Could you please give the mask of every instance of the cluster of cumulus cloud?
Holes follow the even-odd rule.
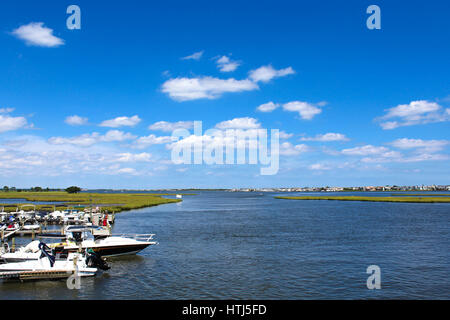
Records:
[[[197,135],[193,134],[175,141],[169,133],[177,129],[191,130],[194,126],[194,121],[181,121],[175,122],[161,121],[148,125],[148,130],[167,133],[164,135],[150,134],[142,136],[120,130],[124,127],[132,128],[141,124],[142,120],[138,115],[117,117],[94,124],[90,123],[88,118],[80,115],[72,115],[65,118],[65,123],[71,126],[82,126],[95,125],[101,128],[107,128],[105,133],[92,132],[70,137],[51,137],[47,139],[30,135],[25,135],[3,141],[0,148],[0,170],[13,170],[40,167],[48,168],[48,174],[57,174],[63,172],[93,172],[109,174],[140,174],[139,169],[130,166],[122,167],[126,163],[144,163],[153,162],[161,165],[155,169],[166,168],[170,164],[168,158],[156,157],[145,149],[158,145],[171,149],[178,144],[191,144],[200,140],[207,146],[226,142],[226,136],[216,137],[207,134]],[[446,140],[426,140],[411,138],[400,138],[382,145],[367,144],[335,150],[327,148],[322,149],[302,143],[297,143],[290,139],[296,139],[301,142],[320,143],[337,142],[347,143],[351,140],[343,133],[329,132],[308,136],[280,131],[279,136],[281,140],[279,154],[286,156],[295,156],[309,152],[323,152],[333,156],[348,157],[362,163],[409,162],[440,160],[448,160],[448,155],[442,152],[450,143]],[[285,77],[297,73],[291,66],[279,69],[268,64],[247,71],[242,79],[206,75],[171,77],[162,83],[160,90],[174,101],[181,102],[203,99],[217,99],[228,93],[234,93],[254,91],[276,79]],[[385,109],[385,114],[375,119],[383,130],[392,130],[403,127],[450,121],[450,108],[445,108],[437,102],[425,100],[416,100]],[[65,44],[64,40],[54,35],[53,29],[47,27],[41,22],[32,22],[14,29],[10,34],[24,41],[27,46],[59,47]],[[323,101],[315,103],[297,100],[281,102],[271,101],[258,106],[255,110],[264,114],[280,110],[297,113],[301,120],[310,121],[320,114],[327,102]],[[261,123],[254,117],[243,117],[222,121],[212,127],[222,133],[228,130],[244,130],[247,134],[263,130]],[[14,116],[14,108],[0,108],[0,133],[35,127],[23,116]],[[231,74],[244,64],[229,54],[211,57],[221,75]],[[335,163],[322,161],[308,165],[309,170],[322,171],[338,167],[353,166],[355,162]],[[198,61],[204,57],[204,51],[199,51],[180,59],[184,61]],[[249,147],[245,144],[236,147]]]

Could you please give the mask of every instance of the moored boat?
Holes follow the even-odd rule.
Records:
[[[90,249],[102,257],[111,257],[136,254],[149,246],[159,244],[153,238],[154,234],[119,235],[121,236],[110,235],[109,230],[99,227],[70,226],[66,227],[64,235],[40,235],[40,237],[65,239],[61,242],[47,244],[54,252],[57,257],[65,257],[69,254],[77,251],[81,248],[83,250]],[[0,261],[6,262],[10,262],[30,260],[36,260],[40,257],[39,241],[35,240],[24,247],[19,248],[14,252],[6,252],[0,256]]]
[[[0,264],[0,278],[7,278],[5,279],[26,277],[35,279],[42,278],[63,277],[67,277],[75,273],[81,277],[94,276],[99,269],[108,270],[109,266],[94,253],[89,253],[87,250],[84,254],[77,252],[71,253],[64,259],[57,259],[53,254],[52,250],[44,243],[40,242],[38,245],[39,251],[39,255],[38,259],[24,260],[20,262],[13,262],[2,264]]]

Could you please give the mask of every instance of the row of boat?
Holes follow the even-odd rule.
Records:
[[[135,254],[149,246],[158,244],[153,240],[154,234],[116,235],[111,235],[109,229],[104,227],[80,226],[71,225],[66,227],[63,234],[40,234],[41,240],[34,240],[27,245],[16,250],[12,250],[6,242],[0,247],[0,278],[11,279],[26,277],[33,279],[38,278],[67,277],[77,271],[78,276],[93,276],[100,270],[108,270],[109,266],[104,258],[124,255]],[[44,238],[55,238],[61,241],[50,243],[43,243]]]
[[[11,212],[5,212],[3,207],[0,213],[0,225],[10,223],[12,219],[16,221],[27,221],[31,220],[39,223],[54,224],[71,224],[98,225],[104,217],[107,221],[110,224],[114,223],[115,214],[102,213],[100,208],[89,208],[82,210],[74,209],[74,208],[63,210],[56,210],[56,209],[49,213],[36,212],[34,205],[26,205]],[[33,209],[29,210],[22,209],[29,206],[34,207]]]

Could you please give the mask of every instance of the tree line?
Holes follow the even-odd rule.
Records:
[[[69,187],[65,189],[57,189],[43,188],[38,186],[36,187],[32,187],[28,189],[24,188],[18,188],[14,187],[4,186],[2,190],[4,191],[2,192],[40,192],[61,191],[65,191],[69,193],[78,193],[82,191],[81,187],[73,186]]]

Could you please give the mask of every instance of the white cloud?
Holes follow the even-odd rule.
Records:
[[[398,139],[390,143],[393,146],[400,149],[413,149],[418,148],[428,152],[434,152],[442,150],[446,146],[450,143],[449,141],[445,140],[429,140],[415,139],[401,138],[403,139]]]
[[[130,153],[120,153],[115,161],[120,162],[150,162],[151,160],[151,154],[147,153],[143,152],[145,153],[134,154]]]
[[[327,133],[325,134],[319,134],[314,137],[304,137],[300,139],[303,141],[320,141],[324,142],[335,141],[346,141],[350,140],[343,134],[337,133]]]
[[[198,51],[200,52],[196,52],[191,55],[185,56],[187,57],[182,57],[181,60],[199,60],[202,56],[204,52],[205,51]]]
[[[282,106],[285,111],[298,112],[301,118],[305,120],[309,120],[313,119],[316,115],[321,113],[322,111],[321,109],[312,104],[307,102],[297,101],[294,101],[287,103]]]
[[[105,135],[101,135],[96,132],[89,134],[83,134],[79,136],[73,137],[53,137],[47,140],[49,143],[55,145],[62,145],[66,144],[78,146],[83,147],[88,147],[101,142],[119,142],[127,140],[131,140],[137,137],[129,133],[125,133],[121,131],[115,130],[109,130]]]
[[[361,156],[368,155],[376,155],[385,154],[390,151],[389,150],[388,148],[384,147],[378,147],[371,145],[364,145],[366,146],[350,148],[342,150],[342,154],[349,155],[357,155]]]
[[[16,109],[12,108],[0,108],[0,113],[10,113],[14,111]]]
[[[261,127],[261,125],[256,118],[244,117],[242,118],[236,118],[231,120],[225,121],[218,123],[215,127],[222,130],[227,129],[257,129]]]
[[[316,163],[309,166],[310,171],[311,170],[318,170],[320,171],[325,170],[329,170],[333,169],[331,167],[324,164],[318,163]]]
[[[165,144],[173,141],[171,136],[162,136],[158,137],[153,134],[148,135],[150,136],[146,136],[138,138],[133,144],[134,147],[139,149],[143,149],[152,145],[159,144]]]
[[[136,136],[135,136],[130,133],[126,133],[122,131],[116,130],[109,130],[106,134],[101,137],[100,140],[102,142],[108,142],[119,141],[119,142],[127,140],[132,140],[136,138]]]
[[[234,142],[234,137],[213,136],[204,134],[203,136],[193,135],[188,136],[177,141],[171,143],[166,146],[167,149],[172,149],[175,147],[183,147],[181,148],[190,147],[196,145],[200,145],[204,148],[211,148],[215,146],[222,147],[228,142]]]
[[[236,70],[240,65],[240,63],[236,61],[232,61],[229,57],[225,56],[221,56],[223,57],[218,58],[216,62],[217,62],[218,67],[221,72],[231,72]]]
[[[379,125],[385,130],[389,130],[394,129],[400,126],[402,126],[396,121],[386,121],[388,122],[384,122]]]
[[[435,154],[423,153],[421,154],[415,155],[407,158],[401,159],[400,158],[399,162],[413,162],[432,161],[444,161],[449,159],[448,155],[440,154]]]
[[[75,137],[68,138],[62,137],[52,137],[47,141],[51,144],[57,145],[68,144],[85,147],[90,146],[98,142],[99,140],[100,135],[97,133],[94,133],[90,134],[85,134]]]
[[[151,130],[169,132],[173,131],[176,129],[189,129],[193,127],[194,123],[193,121],[184,121],[172,122],[160,121],[153,124],[148,127]]]
[[[271,101],[271,102],[266,103],[261,105],[257,107],[257,110],[261,112],[271,112],[279,107],[280,105],[279,103],[275,103]]]
[[[379,123],[384,130],[391,130],[403,126],[407,126],[430,123],[437,122],[450,121],[450,116],[449,109],[443,110],[442,106],[434,102],[430,102],[425,100],[420,100],[416,101],[413,101],[408,104],[404,104],[388,109],[385,115],[377,119],[384,122]],[[394,119],[390,121],[386,121],[384,120]]]
[[[70,116],[66,117],[65,122],[66,123],[70,125],[75,126],[83,125],[87,124],[88,120],[88,118],[81,117],[77,115],[72,115],[74,116]]]
[[[281,155],[291,156],[292,155],[298,155],[305,152],[309,152],[311,150],[309,146],[302,144],[294,145],[289,142],[284,142],[280,144],[280,148],[279,153]]]
[[[28,24],[20,26],[20,27],[12,31],[12,34],[19,38],[19,39],[24,40],[27,45],[35,46],[50,47],[56,47],[64,44],[64,40],[61,39],[53,35],[53,30],[49,28],[43,26],[43,22],[32,22]]]
[[[446,141],[440,140],[428,140],[428,141],[417,139],[399,139],[389,144],[395,147],[406,150],[409,149],[417,149],[405,156],[401,153],[382,146],[378,147],[377,146],[369,145],[342,150],[341,153],[347,155],[364,156],[360,161],[364,163],[380,163],[393,162],[402,163],[428,161],[439,161],[448,159],[447,155],[432,153],[442,149],[446,145]]]
[[[260,68],[253,70],[249,72],[249,77],[252,81],[257,82],[262,82],[266,83],[275,78],[281,77],[295,73],[295,71],[290,67],[283,69],[278,70],[274,69],[271,65],[266,65],[268,66],[261,66]]]
[[[229,134],[224,133],[226,132],[218,129],[215,135],[209,134],[205,134],[201,136],[197,135],[192,135],[185,137],[166,145],[166,149],[173,149],[174,147],[187,148],[191,147],[195,145],[200,145],[204,148],[223,148],[226,146],[230,146],[237,150],[249,149],[254,150],[258,148],[258,135],[262,129],[239,129],[237,130],[230,130]],[[289,152],[289,145],[285,145],[283,151]],[[296,149],[295,154],[299,154],[301,146]],[[294,146],[291,147],[295,149]]]
[[[447,155],[431,153],[418,153],[420,154],[413,155],[406,157],[399,156],[393,157],[378,157],[370,158],[368,157],[361,159],[361,162],[370,163],[394,162],[403,163],[415,162],[432,161],[440,161],[447,160],[448,156]]]
[[[363,162],[387,162],[398,161],[402,158],[402,154],[396,151],[393,151],[385,147],[378,147],[370,145],[365,145],[367,146],[358,147],[347,149],[342,150],[342,154],[348,155],[363,156],[372,156],[370,157],[366,157],[360,160]]]
[[[52,144],[47,140],[40,137],[27,135],[17,137],[13,140],[5,141],[2,144],[2,149],[0,153],[0,176],[7,176],[16,177],[19,171],[21,176],[40,177],[45,177],[69,175],[75,175],[78,177],[83,174],[96,175],[115,175],[124,174],[132,175],[136,174],[145,175],[150,175],[148,170],[150,162],[155,163],[162,162],[158,160],[153,160],[152,154],[146,153],[139,153],[135,154],[122,151],[119,146],[110,144],[99,144],[88,148],[82,145],[66,144]],[[128,165],[124,168],[120,167],[123,163]]]
[[[289,134],[283,131],[280,131],[279,134],[279,138],[282,139],[288,139],[292,137],[294,135],[291,133]]]
[[[224,93],[235,92],[250,91],[259,89],[258,85],[247,79],[243,80],[237,80],[233,78],[223,79],[205,76],[206,77],[190,78],[178,78],[170,79],[163,83],[162,88],[162,92],[166,93],[173,99],[177,101],[186,101],[200,99],[215,99],[220,97]]]
[[[141,120],[136,114],[135,116],[129,117],[124,116],[122,117],[118,117],[114,119],[108,120],[103,121],[100,125],[100,126],[105,127],[110,127],[115,128],[125,126],[129,126],[133,127],[137,125]]]
[[[0,113],[0,133],[4,132],[17,130],[23,128],[27,127],[27,120],[23,117],[13,117],[6,115],[1,115]]]
[[[137,175],[137,173],[136,169],[132,168],[119,168],[121,169],[117,169],[114,173],[119,174],[124,174]]]

